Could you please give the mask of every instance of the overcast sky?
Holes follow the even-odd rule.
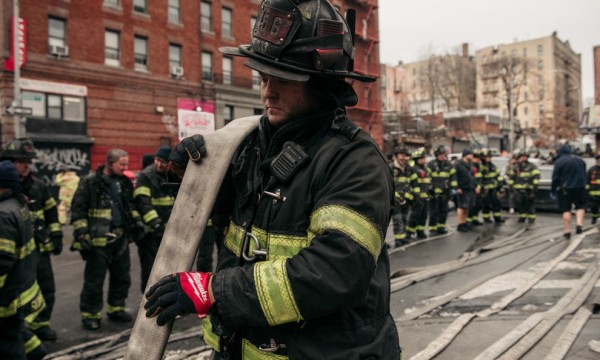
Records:
[[[553,31],[557,31],[559,40],[568,40],[573,50],[581,55],[582,81],[582,95],[584,100],[593,97],[593,46],[600,46],[600,0],[379,0],[380,50],[380,62],[395,65],[400,60],[406,63],[421,60],[429,48],[440,54],[452,50],[463,43],[468,42],[472,56],[477,49],[500,44],[508,44],[516,40],[521,41],[539,38],[551,35]]]

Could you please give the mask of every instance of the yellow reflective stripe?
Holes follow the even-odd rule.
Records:
[[[54,198],[53,197],[49,197],[51,198],[47,199],[44,205],[44,211],[46,211],[52,208],[52,207],[56,207],[57,204]]]
[[[31,211],[32,217],[35,219],[44,219],[44,214],[42,209],[35,211]]]
[[[151,204],[154,206],[172,206],[174,203],[174,197],[170,196],[165,196],[167,197],[156,198],[152,198],[151,200]]]
[[[3,238],[0,238],[0,252],[4,252],[12,255],[16,255],[16,245],[15,241]]]
[[[34,238],[32,237],[28,243],[19,249],[18,250],[19,255],[19,259],[23,260],[33,252],[34,252],[36,248],[36,244]]]
[[[34,318],[32,321],[28,322],[29,328],[34,331],[39,329],[45,327],[49,326],[49,321],[36,322]],[[37,316],[37,312],[35,315]],[[40,311],[41,313],[41,308]]]
[[[452,180],[450,183],[450,184],[452,187],[456,187],[458,186],[458,182],[456,180]]]
[[[35,335],[33,335],[30,339],[26,341],[24,345],[25,349],[25,353],[28,354],[33,351],[40,346],[41,346],[41,340]]]
[[[111,209],[90,209],[88,212],[88,216],[90,217],[107,219],[111,217]]]
[[[592,190],[594,191],[590,191],[589,194],[593,196],[599,196],[600,194],[600,190]]]
[[[148,223],[153,220],[157,218],[158,218],[158,214],[156,210],[150,210],[150,211],[146,213],[143,217],[143,219],[144,223]]]
[[[450,173],[445,171],[439,171],[441,172],[437,173],[437,176],[440,177],[449,177],[450,175]]]
[[[426,184],[432,183],[431,182],[431,178],[427,177],[425,178],[420,178],[418,182],[421,184],[425,183]]]
[[[219,338],[217,335],[212,332],[212,326],[210,318],[210,315],[207,315],[202,321],[203,336],[205,343],[217,351],[220,351]]]
[[[33,321],[45,308],[45,301],[41,292],[41,290],[39,290],[30,304],[30,313],[25,317],[25,321],[29,328],[34,331],[44,326],[49,326],[49,321],[37,323]],[[21,304],[22,307],[25,304]]]
[[[91,244],[94,246],[98,247],[102,247],[106,246],[107,242],[107,238],[105,237],[95,237],[91,239]]]
[[[280,355],[260,350],[249,341],[246,339],[242,339],[242,358],[245,360],[285,360],[289,357],[282,355]]]
[[[125,307],[123,306],[113,306],[109,304],[108,303],[106,311],[108,315],[109,314],[113,314],[118,312],[125,311]]]
[[[285,234],[269,233],[262,229],[256,227],[252,227],[251,232],[259,240],[260,248],[265,249],[268,245],[267,260],[282,259],[290,258],[298,253],[302,249],[309,245],[309,239],[305,236],[298,236]],[[233,223],[231,223],[225,236],[225,246],[239,257],[241,254],[241,248],[245,233],[243,228]],[[257,249],[254,240],[249,243],[249,251]]]
[[[241,248],[242,240],[244,236],[244,229],[231,222],[226,232],[225,237],[224,245],[238,257],[242,256],[241,255]]]
[[[138,196],[146,196],[150,197],[151,195],[151,190],[149,187],[145,186],[139,186],[141,187],[136,187],[136,189],[134,191],[133,196],[134,198]]]
[[[39,293],[40,295],[40,290],[37,282],[34,282],[31,287],[22,293],[16,298],[6,307],[0,307],[0,318],[5,318],[16,314],[19,307],[23,306],[34,300]]]
[[[276,260],[259,262],[254,265],[254,277],[256,285],[256,289],[260,304],[264,314],[270,326],[273,326],[290,322],[303,320],[300,313],[293,294],[287,273],[286,264],[286,260],[280,259]]]
[[[408,193],[404,193],[406,194],[404,195],[406,199],[411,200],[415,199],[414,198],[414,197],[411,193],[407,192]]]
[[[48,226],[49,232],[57,232],[61,230],[61,227],[59,223],[57,221],[56,223],[52,223]]]
[[[382,233],[375,224],[361,214],[349,208],[338,205],[326,205],[316,210],[311,216],[311,220],[309,228],[309,240],[327,230],[335,230],[344,234],[363,247],[372,254],[376,261],[380,252],[383,242],[383,237]]]
[[[43,252],[50,252],[54,250],[54,244],[51,242],[47,242],[49,243],[39,244],[39,250]]]
[[[0,289],[3,288],[8,274],[3,274],[5,275],[0,275]]]
[[[77,220],[72,223],[74,229],[79,229],[86,228],[88,227],[88,223],[87,219],[79,219],[81,220]]]
[[[101,312],[92,313],[88,312],[81,312],[82,319],[96,319],[100,320],[102,316],[101,317]]]

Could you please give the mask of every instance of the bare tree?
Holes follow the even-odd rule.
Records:
[[[555,148],[560,140],[574,140],[578,134],[578,126],[573,109],[569,106],[557,105],[554,108],[544,112],[544,117],[543,121],[540,121],[539,132],[542,138],[546,139],[545,145],[553,144]]]
[[[436,58],[436,70],[435,75],[436,79],[434,83],[436,87],[436,94],[443,99],[446,104],[448,111],[458,111],[475,108],[476,69],[474,63],[471,58],[456,54],[448,53],[444,55]]]

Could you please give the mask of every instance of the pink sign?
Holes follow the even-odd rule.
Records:
[[[26,23],[23,18],[19,18],[18,28],[17,31],[18,38],[19,64],[20,69],[26,60]],[[14,62],[14,36],[11,36],[11,56],[5,60],[4,65],[4,70],[11,71],[15,71]],[[14,29],[14,16],[11,22],[11,34],[13,33],[12,29]]]
[[[205,134],[215,131],[215,107],[213,102],[204,102],[192,99],[179,98],[178,101],[178,111],[179,139],[182,140],[183,138],[191,136],[195,134]]]

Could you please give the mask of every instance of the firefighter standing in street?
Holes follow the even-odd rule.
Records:
[[[19,185],[19,174],[15,165],[10,161],[5,160],[0,162],[0,359],[36,360],[41,359],[46,355],[46,349],[38,337],[29,330],[25,323],[25,318],[39,313],[44,308],[44,300],[36,279],[38,255],[36,249],[36,242],[33,236],[33,223],[32,214],[28,208],[26,198],[16,189]]]
[[[502,187],[504,181],[497,167],[492,161],[492,153],[488,150],[484,150],[484,159],[482,163],[484,170],[482,173],[482,189],[483,193],[482,198],[482,216],[485,223],[492,223],[492,217],[497,225],[505,222],[501,215],[501,205],[498,196],[498,192]]]
[[[479,215],[482,209],[482,200],[484,195],[482,186],[483,178],[483,167],[482,163],[483,153],[481,149],[473,150],[472,165],[472,169],[474,177],[476,183],[476,187],[481,191],[475,193],[475,203],[473,207],[469,209],[469,213],[467,217],[467,226],[471,229],[475,226],[483,225],[479,220]]]
[[[174,190],[165,186],[167,179],[168,158],[172,149],[168,146],[160,146],[154,154],[153,164],[146,167],[138,174],[136,182],[136,187],[133,194],[135,207],[146,226],[147,231],[139,238],[135,239],[139,255],[141,271],[141,291],[144,292],[146,287],[149,276],[164,233],[165,228],[171,213],[176,195]]]
[[[588,170],[587,175],[587,182],[586,187],[588,198],[590,204],[589,208],[591,213],[591,224],[596,224],[600,215],[600,154],[595,154],[596,164]]]
[[[400,147],[396,149],[392,169],[394,181],[395,193],[395,201],[393,219],[393,225],[395,244],[395,248],[410,243],[410,237],[407,238],[407,234],[406,230],[408,218],[412,202],[414,199],[412,189],[418,186],[416,173],[414,173],[412,167],[408,164],[410,157],[410,152],[404,147]]]
[[[147,291],[146,314],[162,326],[183,313],[195,313],[201,317],[210,315],[204,322],[204,338],[209,345],[218,351],[217,359],[357,359],[359,354],[376,359],[400,359],[401,353],[396,326],[390,312],[390,264],[383,238],[392,213],[394,199],[392,173],[374,140],[346,117],[345,107],[357,104],[357,95],[345,78],[367,81],[375,79],[352,72],[353,30],[332,4],[324,0],[268,0],[260,5],[250,45],[220,50],[224,53],[246,57],[246,65],[259,72],[261,80],[261,96],[266,114],[261,117],[259,125],[239,146],[217,200],[213,220],[219,224],[228,221],[228,229],[215,273],[179,273],[165,276]],[[174,169],[184,167],[190,157],[198,161],[204,147],[201,135],[182,140],[171,155]],[[287,159],[296,159],[291,167]]]
[[[448,212],[448,205],[450,198],[450,180],[455,171],[454,166],[446,159],[447,152],[444,146],[440,145],[435,149],[434,154],[436,158],[430,161],[427,165],[431,177],[432,195],[430,202],[429,225],[429,233],[447,234],[446,223]]]
[[[143,230],[143,225],[132,209],[133,193],[133,184],[123,173],[128,167],[129,157],[126,151],[119,149],[112,149],[107,152],[106,163],[98,168],[96,172],[82,179],[72,202],[73,243],[70,250],[78,250],[85,261],[84,282],[80,297],[80,308],[83,327],[88,330],[98,330],[102,316],[101,312],[103,305],[103,285],[107,270],[110,273],[106,312],[110,320],[118,322],[131,322],[132,318],[125,310],[125,302],[131,282],[130,275],[130,266],[129,241],[140,228]]]
[[[63,244],[63,234],[58,219],[57,205],[56,201],[43,181],[35,177],[31,173],[32,159],[37,158],[33,142],[29,138],[14,139],[7,144],[1,156],[1,160],[11,160],[15,165],[19,174],[19,190],[26,198],[33,217],[34,235],[39,253],[39,257],[37,265],[37,281],[44,297],[46,306],[37,316],[31,316],[27,318],[28,327],[42,340],[49,341],[55,341],[57,337],[56,333],[50,326],[50,320],[55,301],[56,288],[50,254],[58,255],[62,252]]]
[[[425,233],[425,225],[427,221],[428,210],[429,202],[431,198],[431,179],[428,168],[426,166],[426,154],[424,148],[420,148],[413,151],[410,158],[415,162],[412,171],[417,175],[417,181],[412,189],[414,198],[407,228],[407,239],[410,239],[415,232],[418,239],[424,239],[428,236]]]
[[[479,190],[473,173],[472,164],[473,152],[469,149],[464,149],[462,153],[462,158],[456,161],[454,166],[455,172],[450,182],[451,188],[455,190],[456,194],[457,222],[458,224],[457,231],[464,232],[471,230],[467,223],[468,211],[475,206],[475,197]]]
[[[528,161],[529,154],[524,150],[519,153],[519,161],[515,167],[509,179],[509,185],[513,192],[515,209],[519,215],[518,222],[523,224],[527,219],[530,224],[534,224],[536,219],[535,202],[535,196],[538,187],[540,176],[540,172],[535,164]]]

